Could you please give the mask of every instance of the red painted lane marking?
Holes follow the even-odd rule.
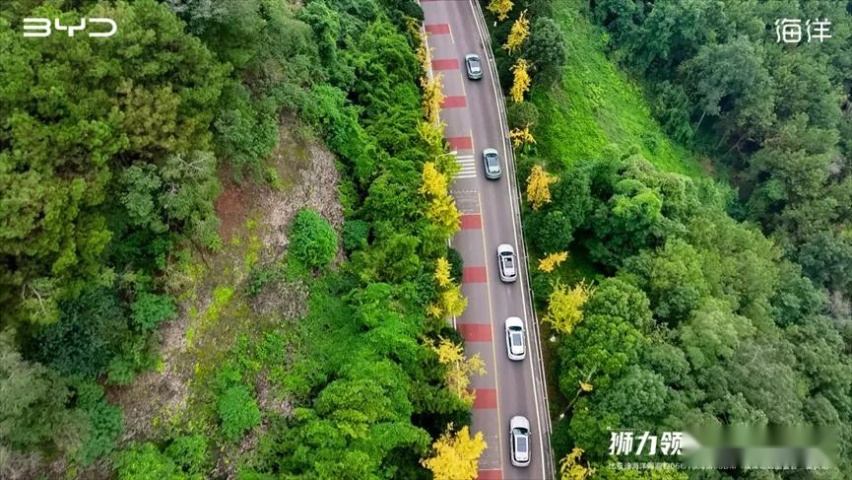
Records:
[[[450,29],[449,24],[428,24],[424,27],[426,32],[430,34],[450,34]]]
[[[470,267],[464,267],[463,270],[462,283],[486,283],[487,279],[486,267],[482,266],[474,266]]]
[[[477,480],[502,480],[502,470],[496,469],[490,470],[479,470],[478,473]]]
[[[466,106],[466,100],[465,96],[445,96],[441,106],[444,108],[461,108]]]
[[[432,61],[432,66],[433,70],[459,70],[459,63],[458,59],[436,59]]]
[[[468,342],[490,342],[492,339],[492,330],[490,324],[459,324],[458,329],[464,339]]]
[[[459,150],[466,149],[470,150],[473,146],[472,139],[469,135],[464,137],[447,137],[446,139],[451,148],[455,150]]]
[[[482,222],[481,215],[477,214],[463,214],[461,217],[461,229],[482,229]]]
[[[475,409],[497,409],[497,393],[496,389],[475,389],[475,399],[473,407]]]

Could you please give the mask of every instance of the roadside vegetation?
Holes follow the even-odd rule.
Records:
[[[469,428],[472,400],[467,377],[482,370],[478,358],[464,359],[462,338],[444,320],[464,309],[456,256],[446,241],[459,227],[459,213],[447,191],[456,165],[446,158],[435,86],[421,78],[428,60],[417,29],[421,13],[413,2],[315,0],[303,5],[264,0],[197,2],[193,1],[77,2],[61,10],[18,0],[0,13],[0,190],[0,306],[3,310],[0,360],[0,476],[13,478],[58,477],[141,479],[241,478],[427,479],[444,471],[474,472],[485,441]],[[110,17],[121,26],[121,34],[103,43],[87,37],[25,41],[14,27],[24,16],[59,17],[69,24],[81,17]]]
[[[840,465],[831,472],[751,473],[736,478],[842,478],[850,468],[852,339],[847,272],[848,147],[842,139],[848,129],[848,61],[849,21],[841,2],[788,2],[789,12],[756,2],[623,2],[528,1],[499,12],[495,1],[492,37],[513,128],[519,176],[524,188],[524,226],[538,267],[531,274],[547,358],[554,429],[553,441],[563,479],[606,478],[731,478],[725,472],[615,471],[608,463],[638,461],[633,456],[610,457],[610,430],[677,431],[694,424],[802,424],[839,426]],[[812,45],[800,50],[777,44],[764,19],[808,17],[832,17],[836,44]],[[540,63],[518,61],[535,48],[535,24],[558,27],[547,65],[565,65],[549,75]],[[533,26],[524,42],[515,40],[519,24]],[[797,75],[806,64],[813,75]]]

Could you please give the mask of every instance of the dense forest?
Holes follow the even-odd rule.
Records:
[[[169,0],[49,2],[14,0],[0,10],[0,328],[0,477],[31,478],[61,469],[65,475],[127,479],[206,478],[229,472],[237,478],[427,478],[447,463],[439,453],[428,461],[433,441],[466,442],[471,400],[456,372],[462,338],[441,319],[465,306],[458,288],[461,267],[446,242],[458,226],[458,212],[445,190],[453,167],[437,159],[445,150],[422,86],[418,6],[410,2],[387,0],[314,0],[298,6],[275,0]],[[308,311],[297,324],[258,315],[254,323],[269,326],[230,337],[225,354],[191,366],[188,404],[149,438],[126,437],[121,406],[107,400],[143,372],[161,369],[159,327],[182,314],[181,299],[193,275],[224,249],[214,204],[224,180],[275,185],[281,182],[266,160],[279,143],[279,123],[292,115],[336,154],[340,179],[337,193],[345,218],[341,232],[311,209],[302,209],[291,223],[287,256],[263,263],[254,259],[244,282],[216,287],[207,311],[187,314],[214,323],[235,299],[248,299],[296,282],[309,288]],[[57,17],[70,24],[82,17],[108,17],[120,24],[121,34],[102,42],[85,36],[24,39],[16,27],[27,16]],[[269,384],[273,401],[258,399],[260,383]],[[264,405],[290,404],[285,414]]]
[[[850,313],[852,246],[850,227],[852,109],[851,3],[844,1],[763,2],[598,0],[590,2],[529,2],[526,10],[515,8],[492,33],[495,51],[511,42],[514,25],[544,23],[556,15],[566,23],[594,22],[611,59],[641,86],[657,119],[672,139],[712,159],[717,178],[686,176],[657,168],[639,152],[658,153],[659,143],[650,135],[641,135],[642,144],[612,144],[588,158],[543,157],[533,141],[519,149],[519,177],[528,178],[524,222],[531,249],[541,261],[532,278],[538,309],[557,342],[555,373],[566,419],[554,423],[553,445],[558,457],[565,457],[563,478],[743,478],[766,479],[845,478],[852,469],[852,319]],[[789,425],[804,424],[839,427],[840,469],[823,472],[616,471],[609,466],[610,429],[662,432],[709,424]],[[570,104],[601,106],[600,85],[588,84],[562,98],[554,92],[563,87],[560,76],[540,75],[533,80],[531,96],[548,102],[559,97]],[[527,128],[539,144],[584,140],[546,137],[554,131],[540,125],[537,103],[516,102],[509,106],[510,128]],[[801,44],[776,43],[775,19],[802,18]],[[807,43],[804,19],[830,18],[832,39]],[[518,80],[510,51],[498,54],[502,83],[509,96]],[[567,57],[586,48],[567,43]]]

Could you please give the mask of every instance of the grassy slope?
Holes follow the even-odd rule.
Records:
[[[652,115],[650,107],[640,88],[605,55],[606,33],[600,28],[590,24],[581,11],[583,2],[576,0],[553,0],[554,17],[565,35],[568,57],[561,83],[551,88],[533,88],[532,99],[540,113],[538,125],[534,127],[538,155],[547,159],[560,159],[568,164],[585,159],[598,157],[607,145],[616,144],[620,152],[634,145],[640,146],[642,155],[660,169],[695,177],[706,175],[698,156],[669,139]],[[568,401],[559,392],[556,371],[558,367],[557,343],[549,341],[550,329],[544,323],[541,334],[547,374],[551,413],[555,419],[566,409]],[[600,280],[599,275],[581,252],[571,252],[569,259],[556,271],[556,275],[566,284],[573,284],[581,279]]]
[[[538,143],[538,151],[544,158],[557,159],[569,163],[586,158],[596,158],[608,144],[617,144],[621,151],[633,145],[638,145],[646,158],[662,170],[676,172],[695,177],[703,175],[697,155],[671,141],[653,118],[649,106],[640,89],[605,56],[606,35],[603,30],[590,24],[580,11],[578,0],[553,0],[555,19],[565,34],[568,58],[561,84],[551,88],[533,88],[532,99],[540,111],[539,123],[534,129]]]

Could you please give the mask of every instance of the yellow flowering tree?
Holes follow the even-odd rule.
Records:
[[[547,273],[551,272],[568,258],[568,253],[563,251],[563,252],[552,253],[543,258],[539,260],[538,270]]]
[[[584,452],[584,450],[578,447],[574,447],[572,451],[565,456],[560,462],[560,480],[583,480],[590,477],[594,474],[594,469],[587,465],[583,465],[580,458]]]
[[[475,398],[474,392],[468,389],[473,374],[485,375],[484,361],[478,353],[469,358],[465,357],[462,345],[454,343],[452,340],[441,338],[437,344],[432,343],[432,349],[438,356],[439,363],[448,367],[445,379],[446,387],[468,405],[472,405]]]
[[[506,42],[502,47],[511,54],[513,54],[517,52],[529,36],[530,32],[530,23],[526,16],[526,12],[525,10],[513,24]]]
[[[539,165],[535,165],[532,169],[530,175],[527,180],[527,186],[526,190],[527,196],[527,200],[533,210],[537,210],[545,203],[549,203],[551,199],[550,185],[554,183],[559,179],[545,171],[543,167]]]
[[[490,0],[490,1],[487,7],[488,10],[497,16],[498,20],[502,21],[506,19],[509,13],[512,9],[514,5],[511,0]]]
[[[524,58],[519,58],[515,64],[511,69],[513,73],[513,84],[510,90],[510,95],[513,101],[517,103],[522,103],[524,100],[524,94],[530,89],[531,79],[529,72],[530,65]]]
[[[572,288],[569,288],[559,282],[556,283],[553,290],[548,299],[548,304],[547,311],[543,319],[546,322],[550,323],[554,329],[561,333],[566,335],[571,333],[573,329],[582,319],[582,309],[588,300],[594,293],[594,289],[590,284],[586,284],[585,280],[582,280]]]
[[[469,429],[466,425],[458,433],[452,433],[452,423],[447,429],[432,445],[433,455],[427,459],[421,460],[421,465],[430,470],[435,480],[475,480],[478,475],[478,460],[487,447],[482,432],[477,432],[474,436],[470,435]]]
[[[530,125],[528,123],[523,129],[519,128],[512,129],[509,133],[514,148],[518,148],[526,144],[535,144],[536,141],[529,129]]]

